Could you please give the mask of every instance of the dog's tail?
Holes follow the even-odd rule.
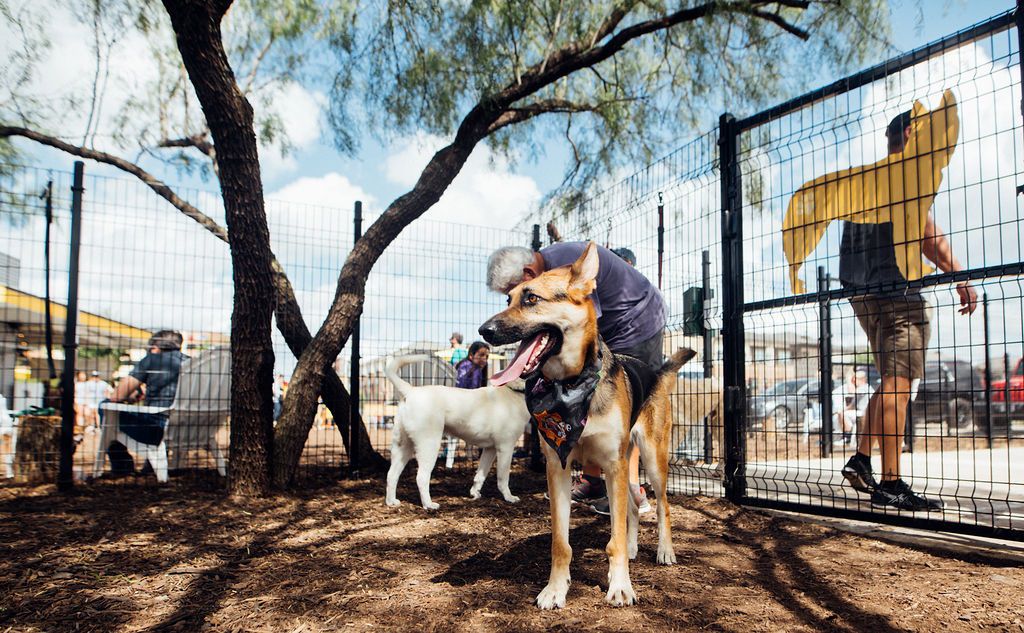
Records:
[[[385,369],[385,375],[392,383],[402,397],[406,397],[413,386],[399,376],[399,371],[405,366],[413,363],[430,361],[432,357],[423,354],[399,357],[390,361]]]
[[[692,349],[688,348],[680,348],[666,360],[658,371],[658,376],[659,380],[666,375],[675,375],[682,366],[696,356],[696,352]]]

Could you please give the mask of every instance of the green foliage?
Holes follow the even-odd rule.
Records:
[[[883,46],[888,34],[888,10],[884,0],[812,1],[808,9],[772,4],[718,0],[709,16],[630,41],[619,53],[591,68],[582,68],[518,102],[516,107],[553,98],[570,102],[580,111],[543,116],[504,128],[487,139],[493,148],[512,154],[538,155],[552,135],[564,137],[575,157],[566,174],[567,184],[583,185],[621,165],[647,162],[702,126],[710,128],[718,114],[729,109],[740,115],[804,89],[824,71],[841,71],[861,62],[866,54]],[[627,13],[615,31],[701,3],[659,1],[474,0],[465,2],[390,0],[364,3],[359,14],[359,32],[366,34],[365,46],[339,51],[341,62],[331,101],[332,125],[350,125],[356,109],[383,138],[424,131],[450,138],[462,117],[475,104],[518,82],[529,69],[553,62],[553,54],[570,46],[585,50],[608,41],[593,39],[603,21],[619,6]],[[802,41],[773,22],[753,14],[758,8],[810,33],[809,41]]]

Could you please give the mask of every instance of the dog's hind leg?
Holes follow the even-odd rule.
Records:
[[[415,454],[417,461],[417,471],[416,480],[423,508],[430,510],[435,510],[439,508],[439,504],[435,503],[431,500],[429,488],[431,475],[437,459],[441,443],[441,437],[434,438],[424,438],[415,446]]]
[[[397,506],[401,503],[397,498],[397,484],[404,469],[408,462],[413,456],[413,448],[406,438],[404,438],[400,428],[397,424],[393,434],[391,450],[391,464],[387,476],[385,504],[389,506]]]
[[[570,580],[569,566],[572,556],[572,551],[568,541],[571,488],[571,468],[562,468],[558,456],[542,442],[546,461],[548,490],[550,502],[551,524],[551,567],[548,583],[537,597],[536,602],[541,609],[547,610],[564,607]]]
[[[483,449],[478,466],[470,492],[471,499],[479,499],[481,495],[480,492],[495,459],[495,448],[489,447]]]
[[[667,497],[668,469],[668,434],[663,434],[664,440],[659,442],[644,431],[639,431],[635,434],[640,436],[638,442],[646,474],[655,492],[657,507],[658,535],[657,564],[672,565],[676,563],[676,558],[672,541],[669,505]]]
[[[519,497],[512,495],[509,485],[509,480],[513,451],[506,447],[497,449],[497,486],[505,501],[512,503],[516,503],[520,501]]]

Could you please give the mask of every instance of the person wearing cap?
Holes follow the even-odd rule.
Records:
[[[170,330],[162,330],[154,334],[149,341],[147,355],[137,363],[131,373],[119,382],[110,400],[114,402],[131,401],[145,385],[144,405],[167,408],[174,402],[181,365],[187,357],[180,350],[183,340],[181,333]],[[162,441],[168,418],[167,413],[148,413],[120,412],[118,423],[119,429],[129,437],[138,442],[150,445],[157,445]],[[113,471],[118,472],[134,472],[134,466],[125,448],[115,440],[108,449]]]
[[[99,404],[112,395],[112,387],[100,377],[100,373],[94,370],[90,374],[89,379],[76,384],[76,400],[80,400],[82,405],[83,421],[87,434],[95,431],[99,423]]]
[[[632,261],[620,253],[598,246],[599,269],[595,291],[591,296],[598,318],[597,324],[602,339],[612,352],[637,358],[653,373],[660,369],[663,359],[663,334],[666,321],[662,295],[652,283],[634,267],[636,259],[630,249],[616,249],[626,252]],[[570,265],[581,256],[588,242],[558,242],[535,252],[527,248],[510,246],[497,249],[489,258],[487,266],[487,283],[490,290],[506,294],[519,283],[537,277],[547,270]],[[609,514],[605,483],[599,467],[583,464],[583,478],[572,488],[573,503],[588,505],[600,514]],[[630,489],[642,514],[652,510],[645,493],[639,484],[639,451],[634,448],[629,457],[629,473]]]

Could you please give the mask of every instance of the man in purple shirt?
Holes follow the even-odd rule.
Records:
[[[613,352],[639,359],[655,371],[661,367],[663,356],[662,343],[665,324],[665,311],[661,293],[636,269],[617,254],[598,245],[599,268],[595,291],[591,296],[598,318],[598,329],[603,340]],[[521,247],[504,247],[495,251],[488,260],[487,283],[491,290],[505,294],[523,281],[535,278],[547,270],[570,265],[582,255],[587,242],[559,242],[537,252]],[[573,488],[573,502],[590,504],[598,512],[607,513],[606,490],[598,468],[584,464],[584,478]],[[635,447],[630,456],[630,487],[642,512],[651,511],[646,495],[639,486],[639,453]]]

